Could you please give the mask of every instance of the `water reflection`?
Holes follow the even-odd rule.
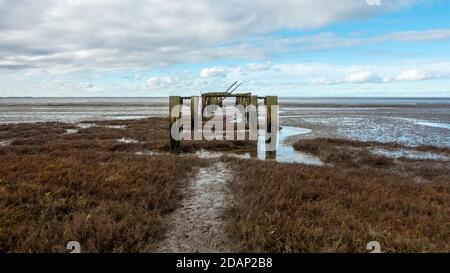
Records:
[[[295,150],[292,145],[287,144],[286,141],[288,137],[299,135],[311,133],[311,129],[300,128],[296,127],[284,126],[277,134],[277,147],[276,151],[266,151],[266,144],[264,131],[259,131],[257,149],[257,158],[260,160],[276,160],[277,162],[290,163],[300,163],[310,165],[323,165],[323,162],[318,158],[312,155],[300,152]]]
[[[266,151],[265,147],[266,147],[265,139],[263,130],[259,131],[257,146],[256,152],[239,153],[217,152],[202,150],[196,152],[196,156],[203,159],[217,159],[223,156],[236,158],[246,160],[254,159],[263,160],[272,160],[283,163],[298,163],[300,164],[320,166],[324,164],[318,157],[297,151],[290,145],[285,142],[289,137],[298,135],[307,134],[312,131],[308,129],[295,127],[289,127],[287,126],[278,132],[277,137],[277,147],[276,151],[270,152]]]

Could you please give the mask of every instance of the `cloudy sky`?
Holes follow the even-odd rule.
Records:
[[[311,97],[332,96],[401,96],[450,97],[450,1],[444,0],[253,0],[242,1],[234,0],[95,0],[0,0],[0,96],[157,96],[198,94],[206,90],[221,91],[236,80],[244,82],[242,89],[264,94]]]

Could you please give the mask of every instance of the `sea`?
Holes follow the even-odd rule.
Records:
[[[450,98],[297,98],[281,97],[279,101],[280,107],[280,121],[281,125],[298,127],[311,129],[318,137],[339,137],[367,141],[396,142],[411,146],[424,145],[431,145],[443,147],[450,147]],[[168,116],[168,97],[120,97],[70,98],[66,97],[48,98],[21,97],[19,98],[0,98],[0,124],[9,124],[47,122],[56,122],[77,123],[83,121],[133,119]]]

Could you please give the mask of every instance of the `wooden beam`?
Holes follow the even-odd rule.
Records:
[[[202,94],[202,97],[220,97],[218,98],[225,97],[250,97],[251,95],[251,93],[239,93],[233,94],[222,92],[216,92],[214,93],[206,93]]]

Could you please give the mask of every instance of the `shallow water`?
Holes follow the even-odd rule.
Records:
[[[299,163],[309,165],[323,165],[323,162],[317,157],[306,153],[300,152],[295,150],[292,145],[286,143],[287,139],[294,136],[308,134],[313,131],[309,129],[289,126],[285,126],[280,130],[278,132],[278,140],[277,147],[274,160],[278,162],[287,163]],[[265,146],[266,146],[264,134],[260,134],[258,140],[258,159],[262,160],[266,160],[269,156],[266,152]]]
[[[46,122],[58,122],[75,123],[88,120],[135,119],[150,117],[159,117],[167,115],[168,109],[167,107],[160,107],[156,106],[144,107],[118,106],[101,107],[93,106],[66,107],[60,106],[51,107],[35,106],[27,107],[17,106],[0,106],[0,123],[23,123]]]
[[[282,108],[283,112],[280,115],[281,124],[299,127],[313,128],[315,137],[345,138],[354,140],[367,141],[390,142],[400,143],[408,146],[429,145],[444,147],[450,147],[450,105],[446,107],[442,106],[436,107],[428,105],[422,105],[413,107],[376,107],[368,109],[356,109],[353,107],[343,107],[339,109],[305,108],[294,108]]]
[[[273,158],[266,154],[265,145],[265,140],[263,132],[260,130],[257,147],[257,154],[256,158],[249,153],[234,153],[216,152],[201,150],[196,152],[196,156],[203,159],[217,159],[223,156],[241,159],[250,159],[254,158],[260,160],[274,160],[283,163],[296,163],[310,165],[315,165],[319,166],[324,164],[318,157],[305,153],[297,151],[291,145],[286,143],[288,138],[294,136],[311,133],[313,130],[302,128],[288,126],[283,128],[278,133],[277,142],[278,142],[276,151]]]
[[[426,122],[426,121],[424,122],[417,122],[418,125],[420,125],[432,127],[441,128],[450,129],[450,124],[440,123],[430,122]]]
[[[450,147],[450,99],[422,98],[280,98],[280,120],[282,126],[304,127],[314,129],[313,136],[346,138],[364,141],[397,142],[411,146],[424,145],[431,145],[445,147]],[[22,123],[55,121],[73,123],[90,120],[132,119],[151,117],[166,117],[168,111],[167,98],[0,98],[0,123]]]

